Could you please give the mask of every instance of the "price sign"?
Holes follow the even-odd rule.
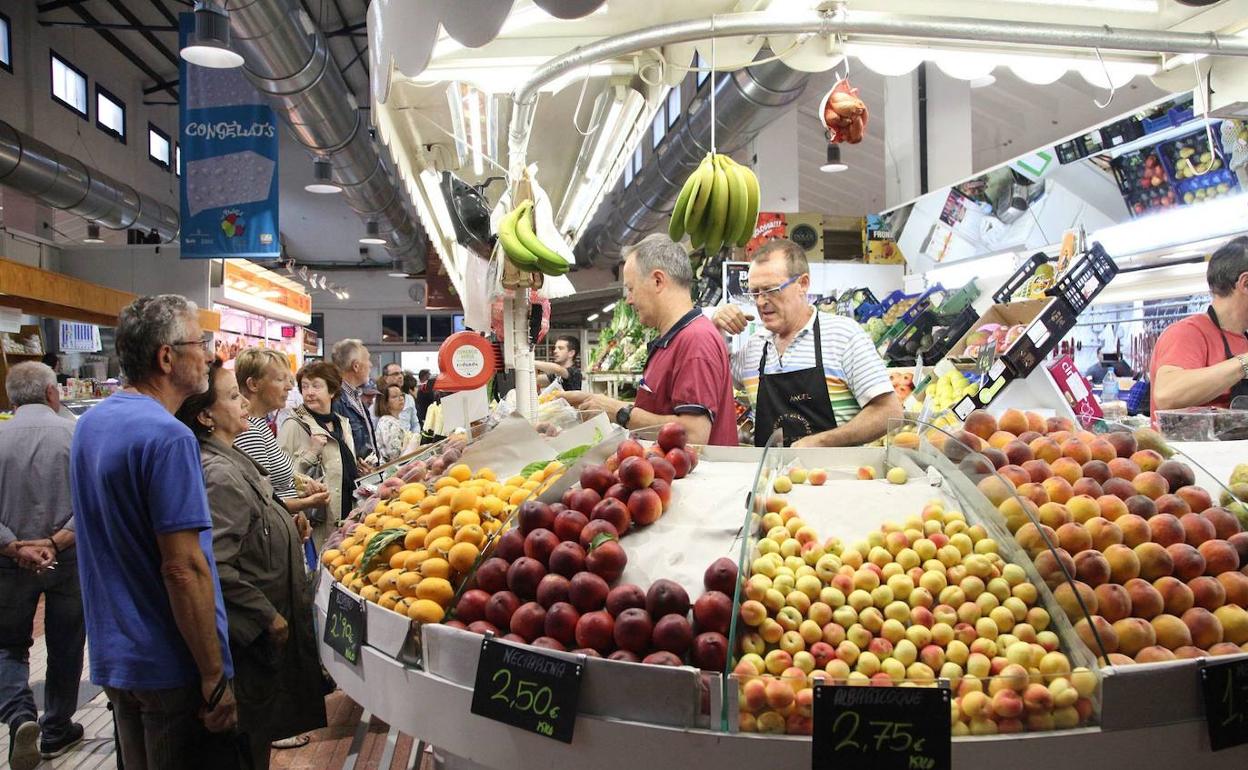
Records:
[[[1216,751],[1248,743],[1248,659],[1205,663],[1200,670],[1200,675],[1207,725],[1212,749]]]
[[[815,770],[844,770],[848,768],[871,768],[875,770],[948,770],[951,766],[950,692],[944,688],[883,688],[820,685],[816,687],[814,696],[812,765]]]
[[[366,639],[366,625],[364,601],[336,583],[331,587],[327,618],[324,631],[324,642],[340,654],[352,665],[359,665],[360,649]]]
[[[581,664],[528,648],[486,637],[482,643],[470,712],[567,743],[571,743],[576,718],[582,672]]]

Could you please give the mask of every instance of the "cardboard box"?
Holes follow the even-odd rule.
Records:
[[[1006,326],[1025,325],[1031,324],[1052,300],[1043,299],[1013,302],[993,305],[984,312],[967,333],[950,350],[948,357],[955,359],[967,357],[963,355],[967,345],[967,337],[986,324],[994,323]]]
[[[1088,425],[1092,420],[1103,417],[1103,412],[1092,392],[1092,387],[1086,378],[1078,371],[1072,358],[1068,355],[1064,355],[1048,367],[1051,376],[1082,424]]]

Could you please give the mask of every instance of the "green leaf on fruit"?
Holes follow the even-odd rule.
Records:
[[[528,477],[537,472],[545,468],[550,462],[546,460],[538,460],[530,463],[523,468],[520,473],[521,476]]]
[[[571,448],[557,455],[556,460],[566,465],[573,464],[591,448],[591,444],[586,444]]]
[[[405,537],[407,530],[398,528],[393,528],[380,531],[371,538],[362,558],[360,574],[366,574],[372,570],[374,563],[387,546]]]
[[[618,540],[617,536],[609,532],[601,532],[591,540],[589,551],[591,553],[598,547],[605,542],[616,540]]]

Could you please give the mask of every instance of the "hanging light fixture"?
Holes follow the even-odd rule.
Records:
[[[192,64],[217,69],[237,68],[243,66],[244,60],[240,54],[230,49],[230,31],[228,11],[206,0],[200,0],[195,3],[194,14],[194,29],[186,47],[182,48],[180,52],[181,58]]]
[[[100,225],[97,223],[92,222],[87,224],[87,235],[83,242],[89,244],[100,244],[105,243],[101,237]]]
[[[313,182],[305,186],[306,191],[319,194],[332,194],[341,193],[342,187],[333,180],[332,171],[332,165],[328,159],[318,157],[313,160]]]
[[[842,161],[839,145],[829,142],[827,146],[826,155],[826,162],[820,168],[821,172],[832,173],[848,170],[848,166]]]
[[[361,244],[374,245],[385,245],[387,241],[380,236],[380,229],[378,221],[374,219],[369,219],[366,223],[366,234],[358,240]]]

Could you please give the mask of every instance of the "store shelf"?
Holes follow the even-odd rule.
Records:
[[[1111,158],[1116,158],[1134,151],[1159,145],[1164,142],[1189,134],[1198,129],[1203,129],[1208,123],[1221,122],[1219,118],[1208,119],[1200,118],[1195,120],[1157,132],[1147,134],[1139,138],[1105,151]]]

